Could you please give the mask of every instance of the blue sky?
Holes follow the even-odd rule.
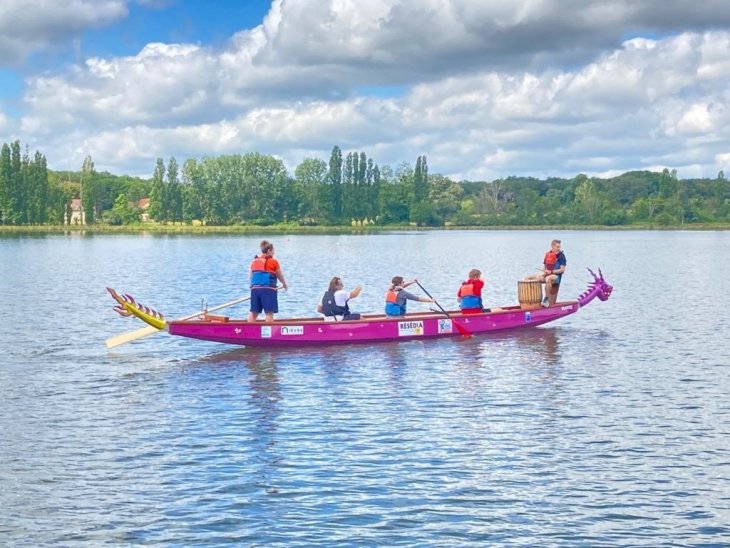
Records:
[[[396,168],[425,153],[431,171],[460,180],[490,180],[511,175],[571,177],[579,173],[607,176],[634,169],[677,169],[680,177],[712,177],[730,167],[730,4],[720,0],[693,3],[650,0],[502,0],[370,0],[366,3],[331,0],[216,1],[158,0],[2,0],[0,12],[0,143],[17,140],[45,154],[52,169],[78,169],[86,155],[91,155],[98,169],[149,177],[157,157],[179,159],[258,152],[281,158],[291,172],[305,157],[327,159],[334,144],[346,151],[363,151],[378,163]]]

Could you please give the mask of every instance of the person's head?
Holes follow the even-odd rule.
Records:
[[[399,286],[403,284],[404,280],[405,279],[401,276],[396,276],[392,278],[391,283],[393,287]]]
[[[560,251],[561,249],[561,240],[555,239],[551,241],[551,250],[556,253]]]
[[[338,277],[334,277],[330,280],[328,290],[332,292],[343,289],[344,286],[342,280]]]
[[[274,245],[266,240],[262,240],[260,244],[261,253],[264,254],[269,255],[269,256],[273,254],[274,250]]]
[[[469,279],[479,279],[481,276],[481,271],[477,269],[471,269],[468,275]]]

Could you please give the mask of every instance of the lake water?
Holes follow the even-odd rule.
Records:
[[[474,231],[321,236],[297,235],[272,237],[291,289],[279,297],[282,316],[311,315],[331,276],[341,275],[349,288],[361,283],[365,289],[353,308],[361,312],[382,310],[382,297],[393,274],[417,278],[435,296],[451,306],[459,283],[474,266],[485,272],[487,306],[515,303],[517,279],[536,270],[552,237],[561,237],[568,262],[560,298],[577,298],[590,279],[585,267],[600,267],[615,291],[607,302],[596,301],[569,318],[529,331],[461,339],[266,352],[157,335],[108,352],[104,339],[143,325],[115,315],[106,285],[128,293],[172,318],[198,311],[204,299],[212,307],[246,294],[246,272],[260,236],[49,235],[0,237],[0,289],[4,312],[0,335],[0,545],[131,545],[391,545],[730,546],[730,346],[727,341],[730,296],[730,232],[686,232]],[[245,304],[224,313],[244,317]]]

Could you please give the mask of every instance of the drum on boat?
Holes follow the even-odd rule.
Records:
[[[521,308],[529,310],[539,308],[541,307],[542,299],[542,282],[538,281],[518,281],[518,300]]]

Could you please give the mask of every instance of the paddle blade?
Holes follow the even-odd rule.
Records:
[[[113,348],[133,341],[142,338],[164,331],[151,326],[146,326],[146,327],[130,332],[125,333],[109,338],[105,342],[107,348]]]
[[[472,337],[473,335],[472,333],[459,323],[456,323],[458,322],[452,320],[453,325],[454,325],[463,337],[468,338]]]

